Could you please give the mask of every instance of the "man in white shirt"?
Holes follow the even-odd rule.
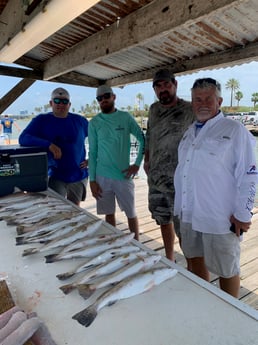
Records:
[[[192,105],[197,121],[185,132],[178,149],[179,158],[174,181],[176,191],[174,213],[180,217],[180,230],[182,250],[188,261],[188,269],[205,280],[209,281],[209,271],[219,275],[221,289],[233,296],[238,297],[240,285],[240,241],[242,232],[247,232],[251,224],[251,211],[253,207],[257,180],[257,174],[254,150],[255,140],[242,124],[236,121],[225,118],[220,109],[222,101],[220,84],[212,78],[202,78],[195,81],[192,88]]]

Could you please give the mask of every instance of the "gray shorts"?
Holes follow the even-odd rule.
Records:
[[[86,193],[87,183],[88,179],[87,178],[80,181],[68,183],[62,182],[64,181],[57,180],[51,177],[49,179],[48,186],[59,194],[76,204],[78,204],[82,201],[84,201],[86,197]]]
[[[173,190],[170,192],[161,192],[153,188],[149,188],[149,196],[148,194],[149,202],[149,209],[153,217],[158,225],[164,225],[174,223],[174,228],[177,236],[180,237],[180,222],[177,216],[174,216],[173,211],[174,213],[174,200],[175,194]]]
[[[215,234],[203,233],[192,230],[191,224],[181,222],[180,225],[181,242],[182,250],[186,258],[204,257],[205,264],[209,271],[214,273],[221,277],[230,278],[240,274],[240,240],[234,233],[222,234]]]
[[[97,214],[104,214],[106,215],[115,213],[116,205],[115,201],[117,200],[117,202],[121,210],[125,212],[126,216],[129,218],[135,218],[136,216],[135,204],[134,189],[134,183],[131,179],[121,180],[116,180],[100,176],[97,176],[96,179],[97,182],[100,186],[102,190],[102,197],[97,200]]]

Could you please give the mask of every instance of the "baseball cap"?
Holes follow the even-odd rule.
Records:
[[[70,96],[68,92],[68,91],[63,88],[59,87],[60,88],[56,88],[55,91],[54,89],[51,95],[51,99],[63,97],[61,98],[68,98],[66,99],[70,100]]]
[[[153,78],[153,88],[157,82],[162,80],[165,81],[173,81],[175,78],[174,74],[172,73],[167,69],[159,69],[155,74]]]
[[[112,88],[106,85],[102,85],[98,87],[96,92],[96,96],[98,96],[102,95],[106,93],[110,93],[113,94],[113,92]]]

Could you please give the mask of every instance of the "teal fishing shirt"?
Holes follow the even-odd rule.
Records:
[[[114,112],[109,114],[99,113],[89,122],[89,130],[88,134],[89,146],[89,171],[90,181],[95,181],[97,176],[101,176],[113,179],[121,180],[125,179],[125,174],[121,172],[128,168],[130,164],[131,134],[135,137],[139,145],[138,154],[134,163],[139,167],[143,158],[145,141],[143,132],[131,114],[127,112],[117,110]]]

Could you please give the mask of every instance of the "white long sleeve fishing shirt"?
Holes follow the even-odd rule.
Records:
[[[236,121],[225,118],[221,112],[217,116],[206,122],[196,136],[195,123],[186,131],[180,143],[178,151],[178,165],[175,174],[174,180],[176,192],[174,211],[175,215],[177,215],[185,222],[191,223],[194,230],[206,233],[224,234],[230,232],[230,217],[232,214],[239,220],[243,222],[250,221],[255,195],[255,186],[257,182],[257,174],[254,150],[255,140],[242,124]]]

